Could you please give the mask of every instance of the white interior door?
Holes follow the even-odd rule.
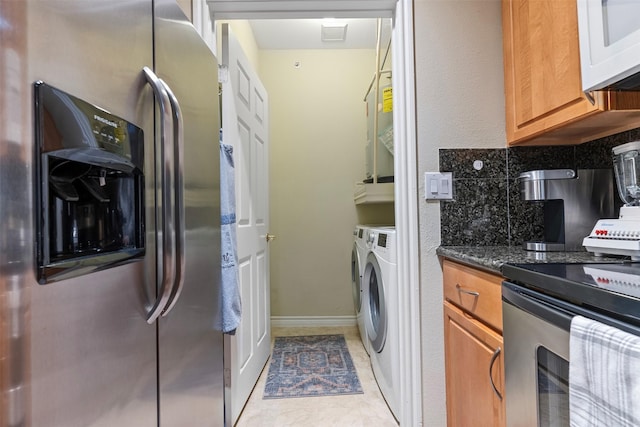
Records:
[[[269,207],[268,200],[268,157],[269,149],[267,93],[237,40],[231,33],[228,24],[223,24],[221,33],[223,76],[223,105],[223,141],[233,145],[236,176],[236,209],[239,279],[242,304],[242,319],[236,334],[229,339],[231,381],[230,394],[232,423],[236,422],[270,354],[270,316],[268,244],[267,240]]]

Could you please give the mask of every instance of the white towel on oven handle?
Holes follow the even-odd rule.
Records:
[[[640,427],[640,337],[581,316],[575,316],[571,321],[569,374],[570,414],[570,427]]]

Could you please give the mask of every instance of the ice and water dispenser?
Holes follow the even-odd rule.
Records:
[[[84,274],[132,260],[144,254],[144,217],[143,130],[133,124],[102,109],[39,81],[35,86],[36,118],[36,202],[37,268],[40,284]]]

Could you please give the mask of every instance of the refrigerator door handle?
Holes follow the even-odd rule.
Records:
[[[183,154],[184,136],[183,117],[179,102],[168,84],[161,79],[160,81],[164,86],[169,98],[172,109],[173,127],[173,137],[175,165],[174,181],[175,185],[175,221],[176,239],[175,278],[169,301],[162,313],[163,317],[167,315],[173,308],[178,301],[184,285],[185,259],[184,251],[185,245],[185,223],[183,169],[184,161]]]
[[[144,67],[143,71],[147,81],[153,89],[160,111],[160,144],[162,168],[161,176],[162,226],[162,280],[158,296],[147,317],[147,323],[152,324],[158,319],[169,300],[174,285],[175,273],[175,237],[172,196],[173,147],[172,138],[168,138],[168,123],[172,122],[172,106],[164,84],[149,67]]]

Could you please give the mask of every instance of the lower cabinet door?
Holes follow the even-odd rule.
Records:
[[[446,380],[447,414],[449,427],[479,426],[498,427],[505,425],[504,386],[504,367],[502,354],[503,342],[502,336],[450,303],[444,301]]]

